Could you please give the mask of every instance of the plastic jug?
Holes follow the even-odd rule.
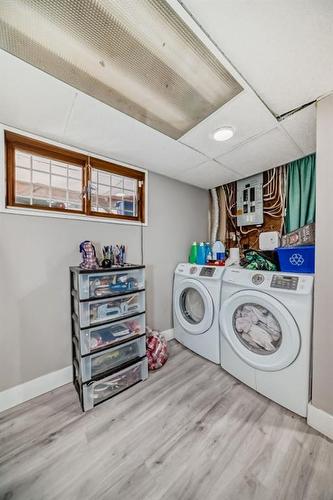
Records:
[[[205,244],[206,256],[206,263],[210,261],[208,260],[212,260],[213,256],[212,254],[212,250],[210,242],[206,242]]]
[[[198,246],[197,242],[193,242],[191,246],[189,258],[189,262],[193,264],[195,264],[197,260]]]
[[[216,260],[220,260],[220,261],[225,259],[225,247],[221,241],[217,240],[213,245],[213,249],[212,247],[213,253],[213,259]]]
[[[197,258],[196,263],[199,265],[204,265],[206,262],[206,247],[204,242],[200,242],[198,247],[197,248]]]

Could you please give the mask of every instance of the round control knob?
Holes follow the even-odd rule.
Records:
[[[260,274],[254,274],[252,278],[252,283],[256,285],[259,285],[263,283],[265,278],[264,279],[264,275]]]

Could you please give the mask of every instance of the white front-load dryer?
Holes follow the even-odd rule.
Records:
[[[313,275],[257,271],[230,268],[225,271],[222,285],[220,318],[221,336],[221,366],[238,379],[272,400],[302,416],[306,416],[309,398],[310,380],[310,360],[312,321]]]
[[[221,286],[224,267],[203,266],[192,264],[184,263],[178,265],[175,271],[173,293],[174,334],[176,339],[188,348],[205,358],[216,363],[220,363],[220,345],[219,322],[219,314],[221,295]]]

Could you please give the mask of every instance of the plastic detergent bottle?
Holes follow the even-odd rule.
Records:
[[[213,249],[212,247],[213,253],[213,259],[216,260],[220,260],[220,261],[225,259],[225,247],[221,241],[217,240],[213,245]]]
[[[206,249],[205,244],[204,242],[200,242],[198,247],[197,250],[197,258],[196,263],[199,265],[204,265],[206,262]]]
[[[197,242],[193,242],[191,246],[189,258],[189,262],[195,264],[197,260],[197,254],[198,246]]]
[[[206,242],[205,244],[206,256],[206,263],[210,261],[208,260],[212,260],[213,256],[212,258],[212,250],[210,242]]]

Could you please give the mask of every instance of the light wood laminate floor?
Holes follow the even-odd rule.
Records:
[[[85,414],[81,413],[76,393],[70,384],[0,414],[0,499],[46,500],[51,499],[164,500],[248,500],[252,499],[333,500],[333,443],[306,425],[305,420],[285,410],[237,381],[219,367],[199,357],[172,341],[170,359],[161,370],[150,375],[149,380],[139,384]]]

